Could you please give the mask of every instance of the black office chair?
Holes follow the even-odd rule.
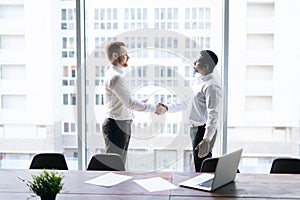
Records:
[[[68,168],[64,155],[60,153],[39,153],[41,154],[36,154],[33,158],[30,166],[29,169],[49,169],[64,170],[68,170]]]
[[[200,170],[200,172],[205,173],[214,173],[218,162],[218,157],[214,157],[216,158],[206,158],[202,163]],[[237,173],[240,173],[239,169],[237,169]]]
[[[298,158],[275,158],[272,163],[272,164],[271,168],[270,173],[289,174],[300,174],[300,159]]]
[[[102,154],[97,154],[92,157],[87,168],[87,170],[110,171],[125,171],[125,168],[124,163],[120,155],[112,153],[104,153]]]
[[[206,158],[202,163],[200,170],[200,172],[207,173],[215,172],[216,167],[218,160],[218,158]]]

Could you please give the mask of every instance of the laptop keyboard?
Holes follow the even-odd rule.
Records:
[[[199,186],[206,187],[211,187],[213,179],[210,179],[208,180],[198,184]]]

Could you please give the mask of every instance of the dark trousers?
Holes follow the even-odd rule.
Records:
[[[212,156],[212,152],[210,151],[208,155],[203,158],[199,158],[198,155],[198,150],[195,150],[196,146],[203,140],[203,138],[205,131],[205,125],[202,126],[192,127],[191,126],[190,133],[190,137],[192,142],[193,152],[193,157],[194,161],[195,169],[196,172],[200,172],[201,166],[203,161],[207,158],[213,157]],[[212,149],[213,146],[215,141],[216,136],[216,134],[210,144]]]
[[[102,125],[102,129],[106,147],[106,152],[109,153],[115,153],[120,155],[125,163],[126,162],[127,152],[129,144],[131,134],[131,130],[132,120],[115,120],[110,118],[106,118],[103,123]]]

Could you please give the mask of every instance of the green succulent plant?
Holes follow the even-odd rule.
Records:
[[[62,179],[63,181],[64,176],[54,171],[49,171],[44,170],[43,172],[37,175],[32,175],[33,182],[29,182],[28,187],[29,185],[29,190],[41,197],[41,200],[53,200],[55,199],[57,194],[63,189],[63,184]]]

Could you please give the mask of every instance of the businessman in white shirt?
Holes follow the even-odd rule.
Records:
[[[131,134],[131,128],[133,117],[133,111],[154,112],[159,115],[163,114],[167,111],[165,107],[161,104],[154,105],[145,103],[147,101],[139,101],[132,99],[130,90],[128,89],[125,78],[124,68],[128,67],[128,63],[129,57],[126,50],[125,43],[121,42],[110,42],[106,47],[106,55],[110,62],[108,69],[105,75],[105,103],[107,111],[106,113],[106,117],[102,125],[102,129],[106,147],[106,153],[116,153],[120,155],[125,163]]]
[[[194,63],[194,70],[199,76],[193,89],[193,94],[188,102],[183,102],[179,104],[173,104],[167,105],[168,112],[177,112],[183,109],[189,109],[189,121],[191,125],[190,132],[190,137],[192,142],[194,163],[196,172],[200,172],[201,167],[203,160],[207,158],[212,157],[212,149],[216,140],[217,130],[220,118],[220,114],[222,101],[222,91],[221,86],[218,80],[215,76],[213,72],[218,62],[218,58],[216,54],[212,51],[208,50],[203,50],[200,52],[200,56]]]

